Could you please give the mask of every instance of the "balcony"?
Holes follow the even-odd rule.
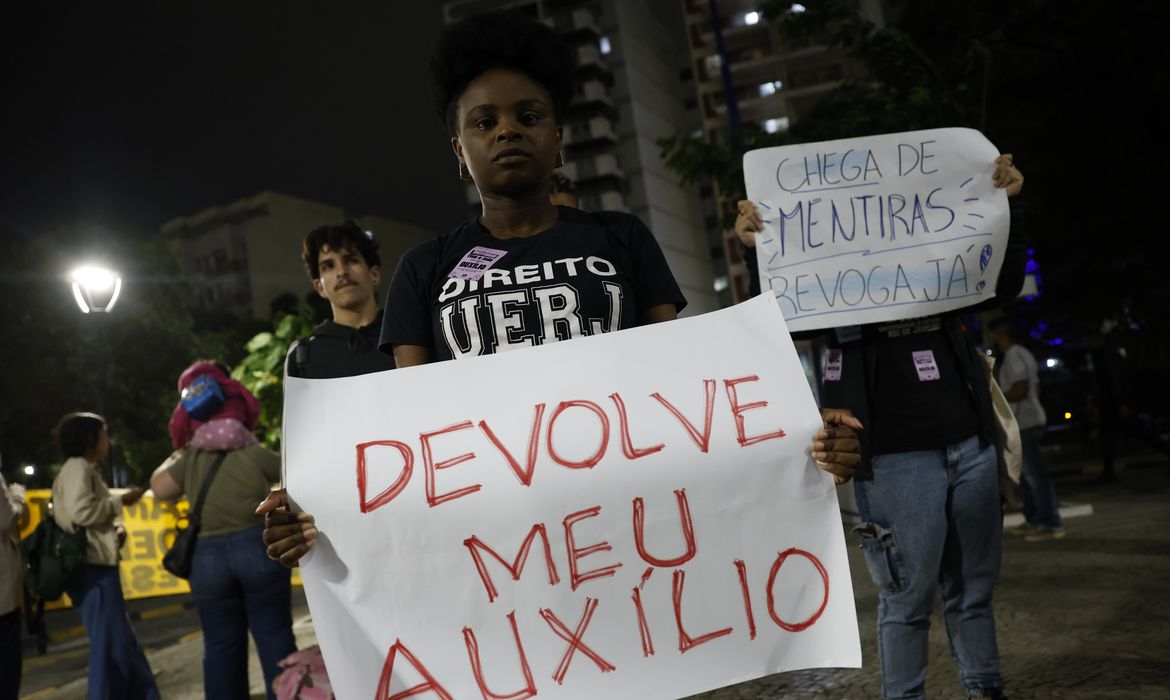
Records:
[[[624,198],[621,192],[614,190],[609,190],[598,193],[579,196],[580,208],[585,211],[598,211],[602,210],[615,211],[628,211]]]
[[[576,162],[578,175],[576,179],[580,184],[593,183],[609,178],[619,181],[625,178],[624,173],[619,166],[616,156],[611,153],[602,153],[589,158],[578,159]]]
[[[767,22],[760,22],[752,25],[723,27],[722,32],[725,50],[729,53],[754,46],[770,46],[771,40]],[[710,30],[709,24],[699,30],[699,37],[704,45],[713,48],[715,47],[714,33]]]
[[[584,40],[591,37],[595,38],[601,35],[591,11],[585,8],[574,9],[569,15],[561,15],[555,19],[554,26],[557,31],[567,37],[579,40]]]
[[[595,116],[586,121],[563,126],[563,142],[566,146],[577,147],[607,143],[612,144],[618,141],[611,121],[605,116]]]
[[[598,45],[593,43],[581,44],[577,49],[576,54],[576,63],[578,70],[585,72],[604,71],[608,68],[604,62]]]
[[[572,107],[612,107],[612,102],[605,84],[599,80],[594,79],[582,82],[578,87],[577,91],[571,103]]]

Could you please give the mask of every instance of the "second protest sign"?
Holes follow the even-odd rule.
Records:
[[[758,206],[765,230],[757,236],[758,260],[762,288],[774,292],[790,329],[800,331],[919,317],[970,306],[993,296],[1007,241],[1009,221],[1006,193],[992,185],[997,149],[977,130],[948,128],[761,149],[744,155],[746,195]]]

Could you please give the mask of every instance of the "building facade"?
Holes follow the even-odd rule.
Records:
[[[338,223],[346,219],[343,208],[269,190],[226,205],[212,207],[191,216],[175,218],[161,226],[161,234],[168,239],[185,275],[194,281],[197,294],[192,306],[208,310],[231,311],[242,317],[265,319],[270,316],[272,302],[283,294],[291,293],[300,298],[311,288],[300,255],[302,239],[312,229],[320,225]],[[401,254],[411,247],[434,236],[424,228],[382,217],[368,216],[355,219],[365,230],[374,231],[387,279],[393,271]]]
[[[783,39],[775,25],[759,10],[759,0],[719,0],[715,5],[724,46],[723,55],[718,52],[711,0],[681,0],[695,88],[694,98],[705,138],[713,142],[722,142],[729,137],[728,102],[722,72],[722,62],[727,61],[742,124],[771,133],[784,132],[806,117],[820,98],[840,85],[843,80],[861,77],[861,69],[848,61],[842,52],[802,41]],[[748,297],[748,275],[734,230],[720,230],[719,220],[735,210],[735,200],[712,190],[713,199],[707,204],[708,220],[720,247],[719,256],[726,261],[726,282],[720,279],[720,287],[727,287],[732,300],[738,302]],[[859,5],[867,17],[880,25],[882,19],[881,0],[860,0]],[[794,2],[788,12],[802,12],[804,7]]]

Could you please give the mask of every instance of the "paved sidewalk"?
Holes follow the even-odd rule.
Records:
[[[1068,536],[1063,540],[1029,543],[1017,536],[1006,535],[1003,569],[996,600],[997,627],[1007,691],[1012,700],[1139,700],[1170,699],[1170,582],[1170,472],[1164,467],[1123,473],[1116,485],[1091,488],[1078,480],[1057,482],[1062,499],[1094,505],[1094,515],[1066,521]],[[819,670],[780,674],[697,696],[705,700],[813,698],[863,700],[880,698],[880,675],[875,656],[876,589],[868,577],[860,550],[851,546],[850,559],[861,631],[864,668],[856,670]],[[950,655],[943,626],[936,612],[930,640],[931,661],[927,682],[928,697],[937,700],[961,700],[965,697]]]
[[[1081,476],[1057,482],[1062,500],[1093,505],[1093,515],[1067,521],[1068,536],[1063,540],[1031,543],[1007,534],[1002,575],[996,603],[1000,646],[1008,692],[1013,700],[1120,700],[1125,699],[1170,700],[1170,600],[1170,471],[1163,467],[1124,472],[1116,485],[1088,487]],[[875,626],[876,593],[858,548],[850,547],[850,560],[862,638],[864,669],[828,669],[780,674],[697,696],[696,700],[741,700],[799,698],[863,700],[880,698],[880,676],[876,661]],[[201,637],[197,633],[172,646],[148,653],[164,700],[198,700],[202,698]],[[934,700],[962,700],[963,694],[937,614],[930,638],[931,664],[927,682],[928,695]],[[61,700],[84,697],[84,679],[47,692],[34,694],[25,698]],[[298,647],[315,644],[315,635],[305,607],[294,609]],[[254,698],[264,696],[254,650],[250,656]]]

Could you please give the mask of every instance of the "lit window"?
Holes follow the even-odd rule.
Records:
[[[790,12],[798,14],[806,11],[806,7],[798,3],[794,4],[790,7]]]
[[[714,54],[705,58],[705,67],[708,74],[713,75],[718,74],[721,69],[721,58],[719,54]]]
[[[1056,368],[1059,364],[1059,360],[1056,358],[1048,358],[1046,361],[1046,367],[1051,368]]]
[[[609,38],[606,36],[601,36],[599,42],[599,47],[601,54],[606,55],[611,54],[612,48]]]
[[[766,119],[763,126],[766,133],[778,133],[787,131],[789,127],[789,120],[786,116],[779,118]]]
[[[782,88],[782,81],[771,81],[771,82],[760,84],[758,88],[760,96],[768,96],[773,94],[777,91]]]
[[[751,11],[744,14],[743,19],[745,25],[753,25],[757,24],[760,20],[760,13],[756,11]]]

